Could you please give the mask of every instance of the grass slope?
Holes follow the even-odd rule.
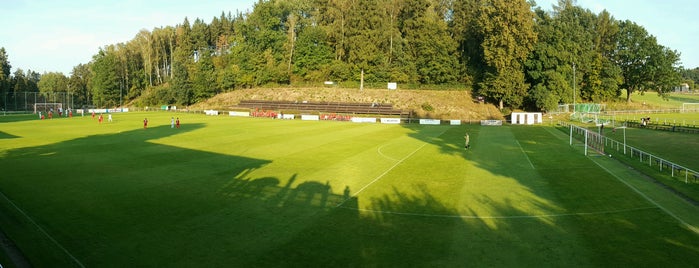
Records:
[[[36,266],[183,266],[226,266],[243,267],[312,265],[349,267],[364,266],[579,266],[659,265],[693,266],[699,259],[699,241],[697,236],[668,212],[697,227],[698,223],[684,214],[696,214],[697,208],[649,201],[609,171],[616,165],[611,159],[593,159],[583,156],[576,147],[568,147],[566,134],[544,127],[514,127],[386,125],[219,117],[163,113],[115,114],[115,122],[100,124],[88,117],[39,121],[29,117],[0,124],[1,191],[8,199],[0,198],[0,227],[8,233]],[[170,116],[179,116],[183,123],[182,129],[170,129]],[[463,135],[468,130],[473,149],[463,150]],[[147,130],[141,129],[144,116],[152,122]],[[663,192],[649,186],[642,191]]]
[[[492,104],[476,103],[470,91],[462,90],[405,90],[365,89],[361,91],[355,88],[255,88],[253,89],[241,89],[216,95],[208,100],[196,104],[188,108],[196,110],[213,109],[229,110],[243,100],[258,100],[328,102],[377,103],[391,103],[395,108],[413,112],[413,116],[425,118],[457,119],[466,120],[497,119],[503,119],[502,113]]]

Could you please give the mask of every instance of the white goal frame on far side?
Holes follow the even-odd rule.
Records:
[[[683,103],[681,109],[681,113],[694,112],[699,112],[699,103]]]
[[[47,112],[52,110],[57,113],[60,107],[61,110],[63,106],[63,103],[36,103],[32,106],[34,106],[34,114],[35,114],[40,111]]]

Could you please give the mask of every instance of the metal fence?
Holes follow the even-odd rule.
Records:
[[[0,100],[0,105],[3,111],[12,112],[27,112],[29,113],[34,111],[34,104],[39,103],[61,103],[63,108],[81,108],[74,105],[83,106],[74,102],[76,98],[74,94],[69,92],[7,92],[2,95],[2,100]]]
[[[677,177],[683,179],[685,183],[697,183],[699,180],[699,172],[660,157],[632,146],[626,144],[625,140],[622,142],[603,136],[602,136],[604,147],[603,151],[607,154],[613,151],[620,153],[632,159],[638,159],[638,161],[645,164],[646,163],[651,167],[657,167],[659,172],[669,174],[673,177]],[[573,135],[577,138],[581,137],[579,129],[585,129],[583,128],[563,121],[559,121],[558,125],[570,130],[572,140]],[[621,129],[625,131],[625,127]],[[600,148],[594,148],[598,150]]]

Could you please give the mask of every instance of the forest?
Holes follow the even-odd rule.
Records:
[[[635,22],[617,20],[605,10],[596,14],[577,5],[575,0],[561,0],[552,8],[540,8],[534,1],[516,0],[258,0],[251,12],[234,14],[223,12],[208,23],[198,17],[192,21],[185,17],[181,24],[138,31],[130,41],[102,46],[91,61],[74,67],[69,75],[53,72],[41,74],[20,69],[10,74],[11,67],[7,51],[0,49],[0,94],[11,92],[71,92],[75,102],[99,107],[136,106],[171,104],[186,106],[231,90],[256,87],[322,85],[324,81],[357,82],[362,78],[369,83],[397,82],[404,88],[423,90],[468,90],[501,108],[551,111],[561,104],[575,101],[604,102],[624,97],[629,101],[632,93],[650,91],[665,94],[684,82],[692,87],[699,78],[699,68],[689,70],[680,65],[680,53],[658,43],[656,38]]]

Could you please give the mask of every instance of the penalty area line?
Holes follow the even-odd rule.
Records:
[[[370,186],[379,180],[393,169],[402,163],[409,158],[428,144],[430,143],[428,142],[422,142],[424,143],[412,152],[403,158],[401,159],[381,174],[379,175],[366,185],[361,188],[356,192],[336,205],[336,208],[341,206],[349,200],[356,197],[357,196],[363,191]],[[448,129],[446,128],[437,135],[434,137],[438,137],[445,133]]]
[[[355,197],[370,186],[379,180],[384,176],[387,174],[397,166],[404,162],[405,160],[409,158],[429,143],[426,142],[402,159],[397,162],[381,174],[379,175],[366,185],[353,194],[348,198],[336,205],[336,207],[340,207],[341,206],[349,200]]]
[[[39,225],[27,214],[12,201],[3,193],[1,191],[0,194],[10,204],[25,217],[29,220],[29,222],[33,225],[51,241],[59,248],[65,253],[80,267],[84,268],[85,266],[74,256],[64,247]]]

